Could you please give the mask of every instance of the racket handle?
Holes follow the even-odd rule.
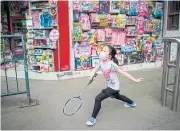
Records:
[[[96,77],[97,77],[98,74],[96,72],[93,77],[89,82],[88,85],[90,85],[94,79]]]

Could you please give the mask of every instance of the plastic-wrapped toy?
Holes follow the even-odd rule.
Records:
[[[126,41],[126,45],[137,45],[137,43],[136,38],[128,38],[127,36]]]
[[[99,42],[96,48],[97,52],[98,56],[99,55],[103,48],[103,44],[100,42]]]
[[[110,1],[108,0],[101,0],[100,2],[99,0],[100,8],[100,13],[109,13],[110,7]]]
[[[96,35],[94,33],[88,32],[88,43],[91,44],[96,44]]]
[[[153,31],[152,36],[154,36],[158,37],[160,33],[161,29],[161,20],[159,19],[153,19]]]
[[[136,25],[137,23],[137,17],[135,16],[127,16],[126,19],[126,25]]]
[[[89,37],[87,32],[83,32],[83,34],[82,38],[83,36],[82,40],[83,42],[87,42]]]
[[[73,21],[76,22],[79,20],[79,13],[78,12],[74,12],[73,15]]]
[[[95,0],[91,1],[92,5],[90,9],[90,12],[99,12],[99,1],[97,0],[93,1]]]
[[[52,18],[52,26],[58,25],[57,24],[57,18],[56,15],[57,17],[56,13],[57,15],[56,8],[51,8],[50,7],[49,12]]]
[[[32,20],[34,28],[36,28],[40,27],[40,11],[38,10],[34,11],[32,11]]]
[[[41,49],[35,49],[34,51],[34,55],[43,55],[43,50]]]
[[[145,34],[144,33],[144,17],[138,17],[137,27],[137,31],[139,35]]]
[[[74,29],[73,33],[73,37],[74,41],[82,41],[82,29],[79,23],[77,21],[75,24],[74,22],[73,31]]]
[[[112,45],[116,45],[118,38],[118,30],[113,30],[112,35],[111,43]]]
[[[139,0],[141,1],[138,1],[138,5],[137,8],[138,12],[138,16],[147,17],[148,15],[148,3],[143,0]]]
[[[49,13],[48,11],[44,11],[40,16],[40,23],[42,27],[51,27],[52,25],[52,17]]]
[[[137,34],[137,27],[135,26],[129,26],[127,27],[126,28],[127,36],[136,36]]]
[[[111,39],[112,37],[112,29],[110,28],[105,28],[105,38],[107,39]]]
[[[163,13],[163,3],[161,2],[156,2],[156,4],[154,12],[154,16],[157,18],[162,17]]]
[[[90,56],[91,54],[91,46],[89,45],[75,45],[75,46],[74,50],[75,48],[74,54],[75,52],[75,56],[76,58],[82,56]]]
[[[110,13],[119,13],[120,11],[120,1],[118,1],[110,0]]]
[[[129,13],[127,13],[131,16],[136,16],[137,14],[137,9],[138,1],[136,0],[131,0],[130,2],[130,6]]]
[[[136,51],[136,47],[133,45],[122,45],[121,47],[121,51],[123,54],[128,53],[135,52]]]
[[[148,12],[150,16],[152,16],[154,12],[155,6],[155,2],[153,1],[148,1]]]
[[[129,0],[122,0],[124,1],[120,1],[120,9],[119,13],[122,14],[127,14],[129,11]]]
[[[108,24],[108,20],[107,15],[100,15],[100,22],[99,26],[102,27],[106,27],[110,24]]]
[[[35,38],[45,38],[44,35],[44,31],[42,30],[35,30],[34,33]]]
[[[116,45],[124,45],[126,42],[126,32],[124,31],[119,31],[118,36],[117,42]]]
[[[95,13],[91,13],[90,15],[91,27],[95,28],[99,27],[100,20],[99,15],[100,14]]]
[[[29,30],[27,33],[27,38],[29,39],[34,38],[34,31],[33,30]]]
[[[80,25],[81,23],[82,29],[83,31],[87,31],[91,29],[90,21],[89,16],[89,15],[85,13],[81,13],[79,19]]]
[[[92,45],[91,48],[92,49],[91,56],[97,56],[97,45]]]
[[[81,4],[80,0],[77,0],[73,1],[73,11],[76,12],[80,12],[81,10]]]
[[[162,61],[163,60],[164,50],[164,49],[161,43],[157,42],[156,42],[155,46],[157,54],[156,53],[156,58],[157,60],[161,60]]]
[[[148,32],[153,32],[153,19],[151,18],[147,18],[149,19],[145,19],[145,31]]]
[[[113,17],[112,27],[119,28],[123,28],[121,29],[125,28],[126,16],[127,15],[118,14],[120,15],[114,16]]]
[[[49,62],[47,61],[43,61],[40,68],[41,71],[49,72]]]
[[[94,4],[90,1],[92,0],[81,0],[81,11],[84,12],[90,12],[91,9],[93,5]]]
[[[107,14],[108,22],[110,25],[112,22],[112,18],[111,14]]]
[[[125,44],[127,45],[122,45],[121,48],[121,52],[126,53],[135,52],[136,50],[136,41],[132,40],[130,41],[129,39],[128,43]]]
[[[98,23],[100,22],[99,16],[100,15],[96,13],[92,13],[90,14],[91,24]]]
[[[142,37],[143,36],[138,36],[137,39],[137,51],[143,51],[144,49],[144,43]]]
[[[84,57],[75,58],[75,70],[84,70],[92,68],[91,67],[91,61],[90,57],[86,57],[82,56]]]
[[[152,43],[150,39],[150,35],[148,34],[144,34],[143,36],[143,40],[145,47],[144,45],[144,50],[147,51],[151,51],[152,47]]]
[[[103,29],[97,29],[96,31],[96,35],[97,41],[105,41],[105,30]]]
[[[126,33],[124,31],[114,30],[113,29],[112,35],[111,44],[114,45],[124,45],[126,42]]]

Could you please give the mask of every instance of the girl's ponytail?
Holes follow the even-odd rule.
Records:
[[[113,57],[112,58],[113,62],[117,64],[118,66],[118,60],[115,56]]]

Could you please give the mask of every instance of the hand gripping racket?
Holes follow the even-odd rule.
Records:
[[[82,95],[86,90],[88,86],[92,83],[94,79],[97,75],[97,73],[95,73],[95,75],[93,77],[86,86],[79,96],[75,97],[72,98],[68,100],[65,104],[63,109],[63,113],[67,116],[71,116],[75,114],[81,107],[82,105],[82,101],[81,97]]]

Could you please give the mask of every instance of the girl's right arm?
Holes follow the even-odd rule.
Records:
[[[100,64],[96,65],[94,69],[92,71],[90,76],[90,80],[93,79],[93,78],[98,70],[99,70],[100,66]]]

